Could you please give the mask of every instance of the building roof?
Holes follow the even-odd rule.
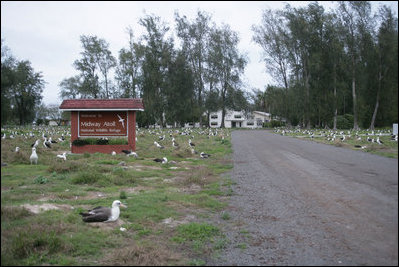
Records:
[[[69,99],[63,101],[59,108],[67,111],[90,110],[96,111],[107,110],[137,110],[144,111],[144,106],[141,98],[123,98],[121,99]]]
[[[259,111],[254,111],[252,112],[263,116],[270,116],[270,113],[263,112]]]

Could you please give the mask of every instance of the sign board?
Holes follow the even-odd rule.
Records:
[[[128,126],[127,111],[79,111],[78,120],[78,137],[91,136],[95,137],[112,136],[128,136]]]
[[[393,135],[398,135],[398,124],[396,123],[394,124],[393,125]]]

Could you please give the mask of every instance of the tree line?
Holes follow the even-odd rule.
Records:
[[[277,81],[277,85],[269,85],[265,91],[256,91],[255,105],[259,108],[286,119],[288,123],[305,127],[320,127],[341,128],[345,121],[351,122],[353,129],[389,126],[398,121],[398,21],[391,9],[381,5],[376,13],[372,14],[370,1],[339,1],[337,9],[327,13],[323,7],[316,2],[310,4],[306,7],[294,8],[288,5],[282,10],[264,10],[261,24],[253,26],[253,40],[263,48],[265,64],[269,72]]]
[[[176,123],[180,125],[187,122],[199,122],[204,125],[208,119],[205,114],[221,109],[225,112],[226,108],[243,109],[248,108],[248,100],[243,90],[241,78],[248,60],[237,48],[239,41],[238,34],[227,25],[216,26],[209,14],[200,10],[192,21],[175,11],[175,33],[180,44],[179,48],[175,43],[170,27],[157,16],[148,14],[139,20],[139,25],[145,29],[144,33],[135,39],[133,27],[126,28],[129,41],[126,47],[120,49],[117,58],[112,55],[107,41],[96,36],[82,35],[80,39],[82,46],[81,58],[74,61],[73,65],[79,73],[75,76],[66,78],[60,82],[60,97],[64,99],[85,98],[142,98],[145,105],[145,111],[138,114],[137,119],[139,125],[151,125],[156,123],[162,126]],[[115,79],[110,79],[113,72]]]
[[[339,1],[336,9],[328,12],[316,2],[300,8],[294,8],[288,5],[282,10],[263,10],[261,24],[252,26],[253,41],[261,47],[266,68],[275,80],[276,84],[269,84],[264,90],[254,89],[248,93],[241,78],[249,59],[238,49],[239,35],[226,24],[216,25],[207,12],[199,11],[192,20],[175,12],[173,30],[156,15],[146,15],[137,22],[146,31],[136,38],[133,27],[127,27],[128,42],[125,47],[121,48],[116,56],[112,55],[107,40],[91,35],[80,35],[82,50],[79,58],[72,63],[78,75],[65,78],[59,83],[61,99],[92,98],[143,98],[146,111],[138,113],[137,121],[141,127],[156,123],[160,125],[191,122],[207,123],[209,112],[229,109],[250,111],[257,110],[271,113],[274,118],[285,119],[288,124],[306,127],[318,127],[341,128],[349,122],[354,129],[390,126],[398,118],[398,29],[397,18],[387,6],[380,6],[376,13],[372,15],[370,1]],[[1,84],[2,92],[2,124],[8,121],[24,124],[32,121],[36,111],[43,111],[42,92],[45,83],[40,73],[35,73],[28,61],[17,61],[4,49],[2,40]],[[173,33],[178,39],[172,39]]]

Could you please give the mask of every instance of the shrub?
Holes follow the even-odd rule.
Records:
[[[127,199],[127,196],[125,191],[121,191],[120,194],[120,199]]]
[[[354,119],[352,114],[347,114],[343,115],[338,115],[337,118],[337,129],[349,129],[353,128]],[[333,122],[331,122],[331,125],[333,125]]]
[[[84,139],[77,139],[73,141],[72,144],[74,146],[82,146],[90,144],[90,142],[88,140]]]
[[[35,178],[34,183],[37,184],[45,184],[49,182],[49,180],[47,178],[40,175],[39,176]]]

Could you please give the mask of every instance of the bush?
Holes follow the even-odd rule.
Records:
[[[88,140],[84,139],[77,139],[73,141],[72,144],[74,146],[82,146],[90,144],[90,142]]]
[[[352,114],[347,114],[343,115],[338,115],[337,118],[337,129],[349,129],[353,128],[354,119]],[[330,124],[333,125],[333,123]]]
[[[41,176],[36,177],[34,181],[35,184],[45,184],[49,182],[49,180],[47,178],[40,175]]]

